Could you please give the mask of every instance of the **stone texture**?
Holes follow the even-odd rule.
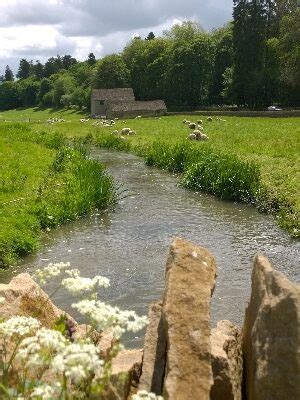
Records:
[[[252,289],[250,302],[246,310],[243,332],[244,371],[246,394],[248,400],[293,400],[300,399],[300,285],[291,283],[284,275],[274,270],[266,258],[262,256],[256,256],[252,274]]]
[[[70,320],[74,321],[70,316],[54,305],[48,296],[32,278],[26,273],[21,273],[15,277],[7,284],[0,284],[0,296],[5,297],[5,302],[0,304],[0,313],[1,317],[6,318],[17,315],[34,317],[40,320],[43,326],[48,328],[52,328],[54,324],[62,315],[66,315]]]
[[[149,323],[147,327],[144,344],[144,349],[142,371],[139,386],[139,390],[145,390],[160,395],[162,392],[164,378],[166,359],[166,335],[163,328],[162,311],[162,302],[158,302],[150,305],[148,315]]]
[[[219,321],[216,328],[212,329],[211,336],[211,359],[214,381],[210,395],[211,400],[241,400],[242,396],[241,392],[243,364],[242,354],[241,331],[229,321],[223,320],[225,321]]]
[[[166,269],[166,285],[163,304],[164,323],[167,334],[167,358],[166,371],[163,394],[165,399],[179,400],[194,399],[207,400],[210,396],[210,391],[213,381],[210,357],[211,348],[210,343],[210,299],[214,288],[216,275],[216,264],[214,258],[208,250],[189,243],[177,237],[171,244]]]
[[[132,349],[130,350],[123,350],[114,358],[112,362],[112,366],[111,385],[108,387],[104,397],[104,399],[112,400],[127,399],[131,392],[132,386],[137,387],[141,371],[143,352],[141,349]]]

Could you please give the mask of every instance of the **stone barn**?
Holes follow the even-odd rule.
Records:
[[[93,89],[91,100],[91,113],[93,117],[105,116],[108,118],[133,118],[137,116],[160,116],[166,114],[167,110],[166,106],[163,100],[145,101],[135,101],[134,93],[132,88],[119,88],[115,89]]]

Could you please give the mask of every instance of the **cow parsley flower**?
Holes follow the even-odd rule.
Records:
[[[59,331],[52,330],[45,328],[43,328],[36,332],[35,336],[29,337],[24,339],[20,345],[16,357],[18,360],[23,362],[23,364],[30,368],[46,366],[49,365],[51,357],[57,353],[63,350],[67,343],[66,339]]]
[[[0,296],[0,304],[4,303],[6,301],[5,297]]]
[[[59,399],[61,388],[61,387],[60,383],[56,382],[57,383],[52,383],[51,386],[47,384],[43,384],[39,386],[35,387],[31,394],[30,398],[34,400],[50,400]]]
[[[97,331],[102,331],[110,329],[117,338],[118,338],[127,330],[135,332],[141,330],[147,323],[147,317],[140,317],[133,311],[122,311],[117,307],[113,307],[97,300],[83,300],[79,302],[72,304],[72,307],[78,310],[82,315],[86,316]]]
[[[59,263],[49,263],[48,266],[42,269],[38,269],[33,275],[34,279],[38,280],[41,285],[42,283],[42,285],[46,283],[47,279],[59,276],[63,271],[70,267],[70,263],[68,262],[65,263],[61,262]]]
[[[93,278],[89,278],[81,277],[78,270],[69,270],[65,272],[71,276],[62,280],[62,286],[64,287],[73,294],[78,294],[84,292],[94,291],[98,287],[103,287],[107,288],[110,284],[109,279],[101,276],[96,276]]]
[[[99,375],[99,371],[102,370],[103,362],[99,357],[99,350],[94,344],[88,343],[70,343],[58,354],[53,358],[51,365],[51,369],[58,374],[62,374],[77,384],[86,379],[97,372]]]
[[[18,317],[13,317],[1,323],[0,324],[0,334],[7,338],[11,338],[15,337],[20,338],[28,335],[35,332],[40,326],[40,322],[34,318],[30,317],[16,316]]]
[[[143,390],[141,391],[140,391],[136,394],[132,396],[132,400],[163,400],[163,397],[161,396],[157,396],[156,394],[152,393],[148,393],[147,391]]]

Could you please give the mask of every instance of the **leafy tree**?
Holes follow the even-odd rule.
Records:
[[[31,74],[31,70],[32,62],[31,63],[29,62],[25,59],[21,59],[19,65],[18,71],[17,73],[17,77],[20,79],[27,79],[30,75]]]
[[[38,60],[37,59],[36,64],[32,65],[32,73],[38,80],[42,79],[44,75],[44,67],[42,63]]]
[[[93,75],[94,70],[86,63],[77,63],[71,67],[69,71],[72,75],[74,77],[76,86],[80,86],[87,87],[91,86]]]
[[[129,83],[129,72],[127,68],[125,63],[120,55],[114,54],[105,57],[99,61],[96,70],[93,86],[97,88],[108,88],[127,87]]]
[[[171,27],[171,29],[163,31],[163,37],[164,37],[171,40],[176,41],[186,42],[187,43],[194,39],[203,33],[203,30],[199,24],[195,22],[191,21],[184,21],[180,24],[176,24]]]
[[[12,71],[8,65],[7,64],[5,71],[4,77],[4,81],[8,82],[13,81],[14,81],[14,75]]]
[[[53,57],[49,58],[45,64],[44,69],[44,77],[48,78],[49,77],[54,74],[58,73],[63,67],[62,62],[60,57],[59,56],[55,58]]]
[[[19,90],[21,105],[25,107],[34,106],[37,104],[37,98],[40,86],[40,83],[32,77],[30,77],[26,79],[23,79],[17,82]]]
[[[67,94],[71,94],[75,87],[74,83],[74,79],[69,75],[66,73],[59,75],[54,78],[53,91],[53,104],[56,108],[61,106],[61,100],[62,96]]]
[[[18,90],[16,83],[17,82],[9,81],[4,81],[0,86],[0,110],[7,110],[19,107],[20,105],[19,95]]]
[[[51,91],[52,87],[52,84],[49,78],[43,78],[40,83],[40,86],[39,91],[37,96],[37,100],[38,104],[42,106],[47,104],[44,104],[44,96]],[[51,102],[52,104],[52,99]]]
[[[145,40],[149,40],[148,41],[155,39],[155,36],[153,32],[151,30],[147,36]]]
[[[96,58],[94,54],[92,53],[91,52],[88,56],[87,62],[89,66],[94,66],[96,63]]]
[[[62,68],[66,70],[70,69],[71,66],[77,63],[77,60],[70,55],[65,55],[61,58]]]

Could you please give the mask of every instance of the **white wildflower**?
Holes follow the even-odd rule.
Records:
[[[99,357],[99,349],[94,345],[90,343],[70,343],[58,354],[53,358],[51,365],[51,369],[58,374],[63,374],[72,381],[78,384],[83,380],[97,373],[102,370],[103,362]]]
[[[26,367],[34,368],[35,367],[47,366],[50,362],[52,356],[59,352],[63,350],[67,343],[66,339],[59,331],[51,330],[46,328],[42,328],[34,336],[26,338],[23,340],[18,350],[16,357],[18,360],[23,362]]]
[[[81,277],[78,270],[69,270],[65,272],[71,277],[66,278],[62,280],[62,286],[64,287],[73,294],[79,294],[79,293],[92,291],[96,289],[96,287],[103,287],[107,288],[110,284],[109,279],[101,276],[96,276],[93,278],[89,278]]]
[[[132,400],[163,400],[163,397],[161,396],[157,396],[156,394],[152,393],[148,393],[147,391],[143,390],[141,391],[140,391],[136,394],[132,396]]]
[[[135,332],[142,329],[147,323],[147,317],[140,317],[133,311],[122,311],[117,307],[113,307],[102,302],[94,300],[83,300],[77,303],[71,305],[83,315],[87,317],[96,330],[102,331],[110,329],[117,338],[118,338],[127,330]]]
[[[40,326],[40,322],[34,318],[28,317],[16,316],[18,317],[13,317],[8,320],[4,322],[0,323],[0,334],[8,338],[17,337],[22,337],[30,334],[35,332]]]
[[[65,263],[61,262],[59,263],[49,263],[47,267],[40,269],[36,270],[35,274],[33,275],[34,279],[38,280],[40,284],[45,284],[47,280],[47,279],[59,276],[64,270],[70,267],[70,263],[68,262]]]
[[[5,297],[0,296],[0,304],[4,303],[6,301]]]
[[[57,383],[52,383],[51,386],[47,384],[43,384],[37,387],[35,387],[31,394],[30,398],[36,400],[50,400],[59,399],[61,388],[61,387],[60,383],[56,382]]]

